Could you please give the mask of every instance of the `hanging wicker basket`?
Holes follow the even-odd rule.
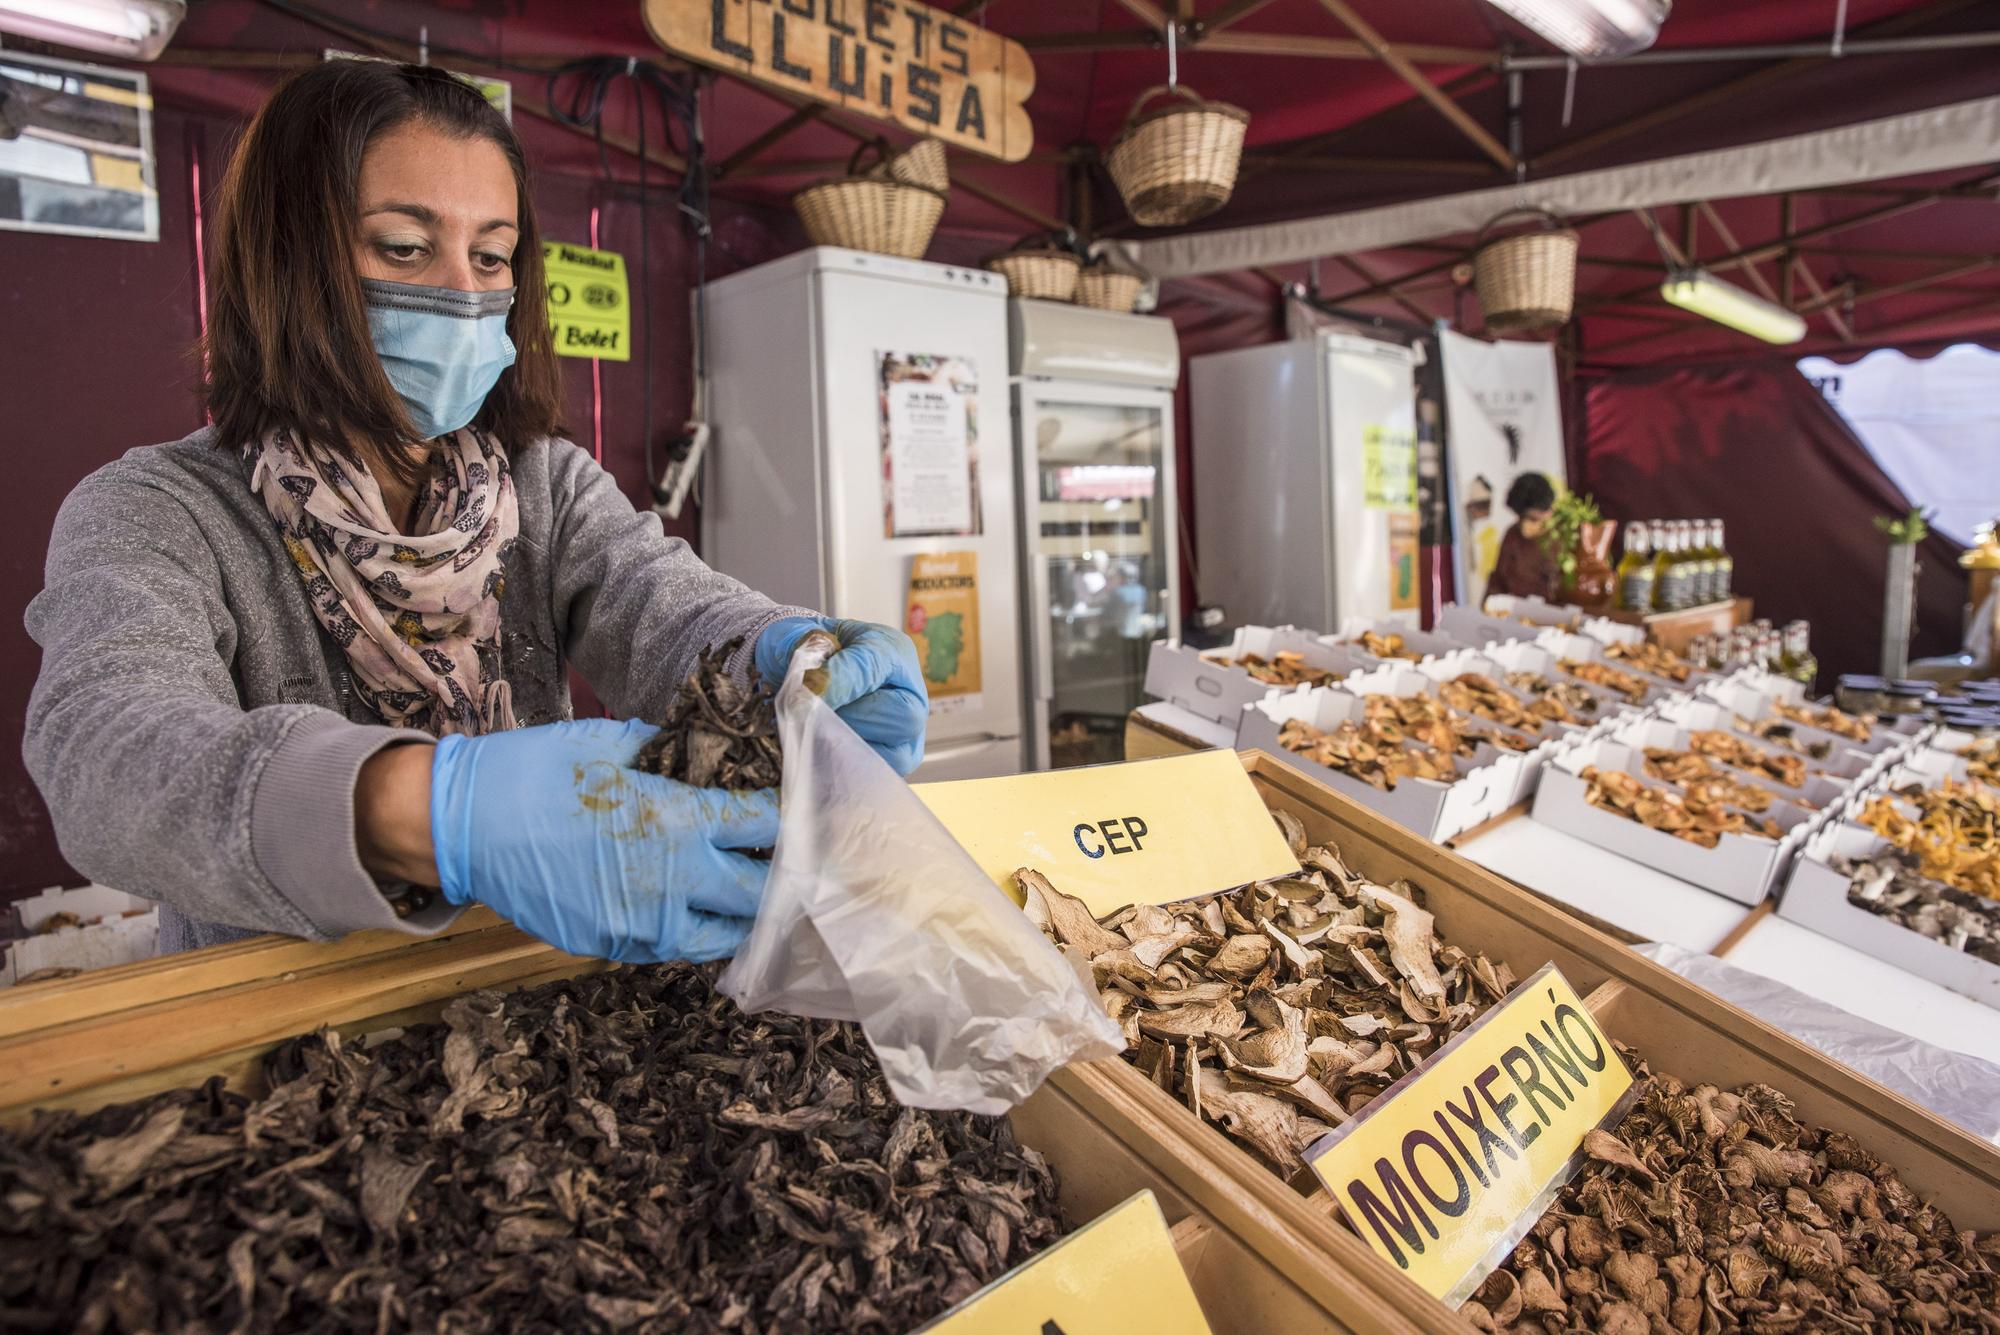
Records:
[[[1502,212],[1482,227],[1472,259],[1476,292],[1488,331],[1505,334],[1536,332],[1563,324],[1573,313],[1579,234],[1565,225],[1561,217],[1548,209],[1526,208]],[[1541,223],[1541,229],[1487,239],[1496,227],[1529,218]]]
[[[1075,298],[1082,261],[1075,252],[1050,244],[1046,236],[1028,237],[1011,249],[988,260],[985,267],[1006,277],[1011,296],[1069,303]]]
[[[941,192],[948,191],[950,183],[944,145],[936,139],[922,139],[887,159],[884,168],[890,178],[905,183],[924,187]]]
[[[793,204],[813,245],[829,245],[913,259],[923,257],[945,208],[946,194],[941,190],[890,178],[887,164],[879,164],[867,174],[859,173],[860,158],[870,147],[883,154],[881,145],[865,143],[857,148],[844,178],[819,183],[794,194]]]
[[[1204,99],[1185,87],[1160,85],[1140,93],[1106,156],[1106,165],[1133,219],[1148,226],[1170,226],[1192,221],[1219,209],[1231,196],[1238,171],[1249,115],[1239,107]],[[1170,93],[1181,101],[1145,109],[1147,103],[1160,93]]]
[[[1076,283],[1075,300],[1078,305],[1099,309],[1129,313],[1134,310],[1146,281],[1137,275],[1121,271],[1102,264],[1085,267],[1080,273]]]

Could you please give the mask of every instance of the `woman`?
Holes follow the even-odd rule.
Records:
[[[88,477],[62,506],[28,628],[45,650],[23,747],[68,859],[91,877],[161,900],[164,951],[270,930],[321,939],[376,926],[430,934],[475,900],[567,951],[622,960],[709,959],[732,954],[757,910],[766,864],[739,851],[775,841],[776,794],[696,790],[629,768],[652,729],[641,722],[572,721],[566,671],[574,665],[619,719],[658,719],[701,648],[744,636],[732,670],[777,677],[804,633],[823,624],[839,636],[826,698],[903,773],[919,761],[928,701],[911,644],[900,632],[781,607],[706,567],[556,429],[561,390],[544,307],[542,253],[521,148],[506,120],[461,81],[431,68],[333,60],[306,70],[273,93],[238,146],[216,208],[206,390],[213,426],[175,443],[139,449]]]
[[[1485,595],[1537,596],[1552,602],[1559,592],[1559,570],[1555,560],[1544,547],[1542,537],[1551,516],[1556,497],[1554,487],[1545,476],[1537,472],[1524,472],[1512,482],[1504,502],[1518,518],[1502,539]]]

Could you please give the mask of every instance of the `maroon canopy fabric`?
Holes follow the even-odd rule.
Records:
[[[1621,373],[1594,383],[1585,396],[1586,427],[1571,466],[1573,487],[1592,494],[1608,516],[1621,519],[1720,517],[1735,561],[1735,588],[1773,619],[1808,619],[1824,686],[1841,672],[1877,672],[1887,544],[1873,529],[1873,516],[1906,513],[1912,504],[1877,465],[1842,419],[1794,368],[1766,365]],[[1966,584],[1955,562],[1961,548],[1935,535],[1921,545],[1914,657],[1953,652],[1959,645]]]

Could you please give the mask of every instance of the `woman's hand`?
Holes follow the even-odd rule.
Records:
[[[794,650],[810,631],[823,629],[833,634],[842,647],[826,661],[827,685],[821,698],[900,774],[909,775],[922,761],[929,707],[928,693],[912,640],[892,627],[852,620],[800,616],[783,618],[766,627],[755,644],[753,660],[760,677],[774,684],[782,680]]]
[[[524,930],[570,953],[634,963],[678,959],[700,962],[731,956],[747,934],[762,896],[769,864],[733,850],[767,848],[776,843],[780,815],[776,793],[698,789],[630,768],[641,747],[658,730],[646,724],[595,719],[546,725],[475,737],[448,735],[433,750],[428,807],[438,881],[447,899],[456,904],[483,902]]]

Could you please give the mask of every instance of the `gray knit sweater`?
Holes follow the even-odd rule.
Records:
[[[357,857],[352,794],[362,762],[388,744],[427,735],[384,726],[353,691],[343,653],[319,627],[273,521],[248,484],[245,462],[207,429],[175,443],[137,449],[86,478],[60,507],[41,591],[25,618],[44,655],[26,718],[24,759],[49,806],[62,853],[91,878],[162,902],[162,951],[190,948],[266,931],[324,940],[367,927],[431,934],[457,912],[443,901],[400,921]],[[502,599],[502,668],[522,727],[572,717],[566,668],[573,664],[616,717],[657,718],[702,647],[754,632],[791,611],[706,567],[683,541],[666,537],[656,516],[635,511],[607,473],[570,441],[546,440],[512,457],[521,524]]]

